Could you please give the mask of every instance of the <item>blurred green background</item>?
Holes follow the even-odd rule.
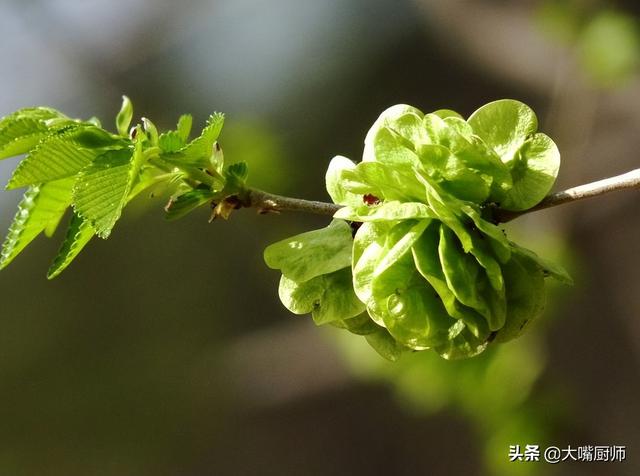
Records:
[[[95,239],[62,277],[47,283],[44,273],[59,241],[41,238],[0,275],[0,476],[150,475],[502,475],[519,474],[640,475],[640,233],[637,192],[627,192],[529,215],[508,226],[510,233],[541,254],[562,259],[577,280],[574,288],[551,288],[547,312],[527,336],[469,361],[447,362],[427,352],[406,356],[396,365],[382,360],[358,338],[334,329],[316,329],[310,319],[290,315],[277,301],[277,274],[263,266],[262,249],[270,242],[327,223],[322,218],[290,214],[262,216],[246,211],[208,225],[206,209],[174,224],[163,221],[161,198],[137,201],[106,243]],[[95,115],[110,124],[124,92],[134,100],[136,117],[149,116],[161,128],[171,127],[179,114],[192,111],[198,125],[215,109],[228,114],[221,142],[228,160],[249,162],[251,184],[274,192],[327,200],[322,177],[331,157],[339,153],[358,160],[366,131],[384,107],[406,102],[426,111],[447,107],[468,114],[489,100],[506,97],[521,99],[540,113],[541,129],[555,138],[564,156],[558,188],[622,173],[638,166],[640,145],[639,5],[636,1],[360,0],[182,0],[3,1],[0,5],[0,116],[29,105],[50,105],[79,118]],[[508,463],[509,444],[627,445],[626,463]],[[0,227],[8,228],[19,192],[0,193]],[[16,160],[0,162],[0,179],[7,180]]]

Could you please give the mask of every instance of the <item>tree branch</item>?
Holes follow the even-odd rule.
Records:
[[[301,199],[281,196],[255,189],[249,189],[246,197],[243,197],[241,202],[243,207],[248,207],[257,208],[260,213],[264,213],[286,211],[296,211],[331,216],[343,206],[337,204],[317,201],[312,201]]]
[[[548,195],[538,205],[523,211],[508,211],[497,208],[494,212],[495,223],[505,223],[525,214],[575,201],[606,194],[618,190],[640,188],[640,169],[635,169],[627,173],[582,185]],[[331,216],[342,206],[336,204],[281,196],[255,189],[250,189],[241,201],[242,206],[256,208],[262,213],[286,211],[296,211]]]
[[[504,223],[512,220],[524,214],[572,202],[602,195],[615,191],[627,189],[640,188],[640,169],[635,169],[626,173],[575,187],[548,195],[537,205],[527,210],[516,212],[497,209],[494,214],[495,220],[499,223]]]

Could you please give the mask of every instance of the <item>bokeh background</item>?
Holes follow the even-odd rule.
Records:
[[[427,352],[406,356],[394,365],[381,359],[358,337],[315,327],[309,318],[290,315],[277,300],[278,274],[264,267],[261,254],[265,244],[326,223],[326,219],[291,214],[260,216],[248,210],[209,225],[205,208],[174,224],[163,221],[161,198],[142,199],[128,209],[109,241],[94,240],[63,276],[49,283],[44,274],[60,240],[40,238],[0,275],[0,476],[114,475],[509,475],[513,474],[640,475],[640,232],[637,191],[621,193],[526,216],[509,226],[509,233],[540,253],[563,261],[576,278],[574,288],[551,287],[547,312],[527,336],[469,361],[447,362]],[[331,157],[339,153],[358,160],[366,130],[385,107],[406,102],[427,111],[445,107],[468,114],[487,101],[507,97],[523,100],[539,112],[542,129],[556,139],[564,156],[558,189],[638,168],[640,144],[640,9],[637,1],[361,0],[157,0],[3,0],[0,4],[0,116],[29,105],[50,105],[74,116],[112,121],[124,92],[134,100],[136,117],[150,116],[159,127],[171,127],[180,113],[192,112],[198,125],[215,109],[228,114],[221,140],[227,160],[249,162],[251,183],[277,193],[326,200],[322,176]],[[626,463],[508,463],[510,444],[569,445],[627,445]],[[0,193],[0,226],[5,230],[12,219],[19,192]],[[0,162],[0,178],[7,180],[16,160]]]

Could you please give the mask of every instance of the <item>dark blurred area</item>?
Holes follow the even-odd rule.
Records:
[[[106,243],[96,238],[62,276],[49,283],[44,274],[60,240],[40,238],[0,275],[0,476],[150,475],[507,475],[511,474],[640,475],[640,232],[637,191],[630,191],[525,216],[508,227],[509,233],[536,251],[567,264],[577,283],[572,289],[552,287],[547,311],[527,337],[493,349],[470,361],[448,362],[428,353],[408,355],[395,364],[384,361],[356,337],[335,329],[316,329],[311,319],[290,315],[277,300],[277,274],[264,266],[261,253],[266,244],[326,223],[326,219],[292,214],[259,216],[247,210],[208,225],[205,208],[174,224],[163,220],[161,198],[138,200]],[[621,173],[638,167],[640,144],[640,43],[638,3],[633,1],[365,0],[308,0],[128,1],[18,0],[1,2],[0,116],[29,105],[49,105],[74,116],[112,121],[123,93],[133,99],[136,118],[147,115],[161,128],[172,127],[179,114],[191,111],[198,126],[215,110],[228,114],[221,140],[226,159],[249,162],[251,184],[278,193],[325,201],[324,172],[331,157],[340,154],[359,160],[365,133],[380,112],[394,103],[409,103],[425,111],[448,107],[467,115],[489,100],[508,97],[525,101],[538,112],[542,129],[556,140],[564,156],[557,189]],[[509,444],[570,445],[626,445],[628,459],[622,463],[563,462],[555,466],[540,462],[508,463]],[[0,193],[0,224],[6,231],[19,199],[19,192]],[[0,161],[0,178],[6,182],[16,161]]]

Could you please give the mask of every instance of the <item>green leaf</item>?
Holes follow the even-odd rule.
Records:
[[[25,108],[17,111],[0,119],[0,159],[6,158],[22,154],[29,151],[33,147],[44,137],[50,132],[50,128],[55,129],[57,128],[52,126],[52,122],[61,121],[65,124],[72,122],[68,118],[57,111],[49,108]]]
[[[450,127],[444,119],[430,112],[423,117],[422,125],[426,132],[428,139],[425,145],[428,144],[439,145],[451,149],[452,144],[463,139],[457,132],[456,130]]]
[[[427,132],[423,126],[423,113],[410,111],[396,118],[392,121],[387,121],[386,129],[394,133],[393,135],[398,142],[411,150],[415,151],[417,146],[428,143],[429,139]]]
[[[368,335],[377,332],[381,329],[369,316],[366,312],[364,312],[355,317],[331,322],[332,325],[339,328],[345,329],[354,334],[359,335]]]
[[[362,167],[359,169],[351,169],[345,168],[340,171],[340,175],[338,179],[345,192],[361,197],[366,194],[370,194],[382,198],[384,197],[381,190],[376,185],[372,185],[364,176]],[[380,165],[374,162],[366,162],[366,164],[371,164]],[[361,162],[358,166],[365,164],[365,162]]]
[[[213,146],[213,152],[209,159],[209,163],[206,167],[209,172],[213,174],[221,174],[223,169],[224,163],[224,154],[222,149],[216,140]]]
[[[494,255],[487,239],[477,230],[473,230],[470,234],[473,244],[471,253],[476,259],[478,263],[484,270],[491,286],[495,291],[504,293],[504,281],[500,264]]]
[[[130,139],[124,139],[108,132],[101,128],[89,123],[79,123],[73,126],[64,134],[59,134],[70,141],[82,148],[103,150],[123,148],[128,146],[132,143]]]
[[[452,322],[437,294],[429,284],[417,271],[414,264],[410,249],[404,255],[384,266],[380,272],[377,268],[371,284],[373,299],[379,304],[381,316],[385,326],[391,335],[400,343],[415,350],[420,350],[432,347],[443,343],[447,337],[447,330]]]
[[[191,131],[193,118],[190,114],[185,114],[180,116],[177,125],[177,129],[176,131],[183,143],[187,143]]]
[[[409,350],[408,348],[400,344],[391,336],[387,330],[383,328],[379,328],[376,332],[366,335],[365,337],[369,345],[380,355],[384,358],[395,363],[403,353]]]
[[[116,117],[116,122],[117,130],[120,135],[124,137],[129,137],[129,128],[133,115],[133,106],[130,100],[127,96],[122,96],[122,104],[119,112]]]
[[[456,155],[452,154],[449,149],[440,145],[428,144],[419,147],[418,152],[422,167],[427,175],[438,182],[443,190],[463,200],[468,200],[478,203],[484,202],[489,196],[493,180],[492,176],[481,173],[464,162]]]
[[[501,208],[514,211],[524,210],[532,207],[542,200],[552,187],[558,172],[560,161],[560,155],[556,146],[550,138],[540,133],[536,134],[538,123],[534,112],[523,103],[512,100],[500,100],[485,105],[472,114],[468,121],[477,135],[500,156],[501,160],[509,167],[513,186],[503,194],[497,193],[495,199],[499,203]]]
[[[326,189],[333,202],[337,204],[352,206],[359,206],[363,203],[361,194],[356,194],[349,191],[344,188],[342,175],[344,170],[355,170],[356,164],[347,158],[342,156],[336,156],[331,161],[328,167],[325,177]]]
[[[65,238],[47,273],[47,278],[52,279],[58,276],[75,258],[95,234],[94,230],[88,222],[73,212],[67,231]]]
[[[459,118],[451,117],[443,119],[433,114],[427,114],[424,118],[424,126],[430,136],[430,144],[419,146],[417,150],[422,157],[421,164],[429,174],[435,176],[442,175],[448,183],[442,186],[461,199],[471,200],[477,203],[483,202],[489,194],[490,187],[492,201],[502,197],[505,191],[511,188],[511,178],[508,167],[502,162],[496,153],[477,137],[473,135],[473,131],[468,123]],[[443,152],[442,147],[450,152]]]
[[[171,201],[169,205],[166,209],[166,220],[172,220],[182,218],[195,209],[211,201],[215,195],[211,190],[205,189],[193,189],[181,195]]]
[[[22,118],[10,122],[0,129],[0,159],[11,157],[25,153],[37,145],[40,140],[48,134],[48,129],[43,121],[27,118]]]
[[[371,149],[371,154],[364,162],[371,160],[377,162],[394,167],[400,165],[416,165],[418,162],[418,158],[413,148],[413,144],[389,128],[382,126],[372,138]]]
[[[488,239],[490,247],[495,255],[501,263],[505,263],[511,258],[511,246],[502,229],[490,222],[484,219],[478,211],[471,206],[465,205],[461,207],[462,212],[472,219],[473,223],[478,230]]]
[[[470,252],[473,246],[472,238],[459,217],[462,213],[461,209],[465,202],[462,202],[447,194],[441,193],[434,187],[429,186],[427,190],[427,202],[436,215],[438,219],[444,223],[449,228],[454,231],[456,235],[462,244],[464,252]]]
[[[100,119],[94,116],[91,116],[86,122],[99,128],[102,128],[102,125]]]
[[[158,140],[158,144],[161,149],[164,153],[173,153],[178,151],[185,146],[185,142],[177,131],[168,131],[160,134]]]
[[[335,218],[361,222],[374,221],[393,221],[411,219],[434,218],[435,214],[429,206],[423,203],[413,202],[388,201],[381,204],[372,206],[362,205],[356,208],[350,207],[344,207],[338,210],[334,215]]]
[[[140,170],[139,174],[133,186],[128,195],[127,202],[129,202],[135,198],[139,194],[153,186],[163,184],[163,187],[159,187],[161,191],[168,190],[168,188],[180,182],[180,180],[183,176],[182,172],[176,171],[169,174],[163,173],[155,167],[143,166]],[[150,194],[153,198],[153,193]]]
[[[231,164],[227,167],[225,175],[227,183],[232,189],[236,189],[240,190],[245,187],[245,182],[248,176],[248,166],[246,162],[236,162],[238,163]]]
[[[505,163],[510,163],[524,142],[537,131],[538,123],[536,115],[528,106],[521,102],[507,99],[490,102],[478,109],[469,117],[468,122],[472,127],[475,134],[479,136],[486,144],[493,148]]]
[[[454,152],[458,158],[478,173],[488,176],[492,178],[489,201],[496,202],[500,202],[504,196],[513,186],[513,181],[509,167],[500,158],[494,150],[489,147],[477,136],[472,136],[467,143],[457,145],[461,147],[455,147]]]
[[[442,118],[448,129],[454,132],[458,139],[456,142],[461,141],[462,138],[466,141],[470,141],[474,133],[472,128],[464,119],[460,117],[448,116],[449,117]],[[451,148],[455,150],[455,146]]]
[[[79,147],[74,140],[77,131],[69,131],[61,134],[50,136],[39,144],[19,165],[14,172],[6,188],[11,189],[68,177],[76,174],[91,162],[101,152]]]
[[[481,218],[479,212],[469,205],[458,205],[459,209],[472,220],[470,224],[467,217],[463,222],[452,215],[444,217],[441,213],[440,219],[452,230],[463,245],[464,252],[473,255],[481,266],[486,270],[491,286],[498,291],[503,291],[503,280],[499,262],[507,262],[510,256],[510,245],[503,233],[498,227]]]
[[[460,118],[458,119],[463,119],[463,118],[460,114],[455,111],[448,109],[440,109],[430,113],[442,118],[440,119],[445,119],[449,117]]]
[[[222,129],[224,122],[224,115],[220,113],[216,113],[210,116],[205,127],[202,131],[201,135],[179,150],[175,152],[163,155],[164,159],[173,163],[184,165],[190,165],[200,167],[206,167],[210,165],[211,157],[214,151],[214,145]],[[182,140],[180,133],[175,134]]]
[[[513,186],[506,194],[504,198],[499,204],[502,209],[514,211],[526,210],[538,204],[550,191],[556,179],[560,164],[560,154],[556,145],[549,137],[542,133],[538,133],[528,140],[524,142],[517,152],[511,164],[511,174],[513,178]]]
[[[503,328],[498,331],[495,338],[495,342],[500,343],[509,341],[519,336],[531,322],[541,314],[545,306],[546,298],[544,284],[544,273],[537,263],[526,255],[514,253],[511,260],[503,267],[507,285],[507,294],[508,318]]]
[[[381,199],[419,202],[424,200],[426,192],[425,187],[416,175],[414,167],[408,164],[392,166],[377,162],[361,162],[353,169],[345,169],[340,173],[344,189],[355,194],[371,194]]]
[[[415,220],[409,220],[403,221],[392,228],[387,235],[385,242],[385,246],[382,251],[381,256],[374,270],[374,278],[384,273],[386,269],[392,266],[398,261],[411,253],[411,249],[431,222],[428,218],[419,221]]]
[[[440,232],[441,224],[437,221],[433,221],[417,241],[412,248],[412,252],[416,268],[420,273],[431,285],[440,297],[448,313],[453,317],[461,318],[461,304],[457,300],[453,292],[448,287],[438,252],[438,247],[440,239]]]
[[[439,220],[452,230],[462,245],[464,253],[469,253],[475,257],[479,264],[486,269],[491,286],[498,291],[502,291],[503,283],[497,259],[501,262],[506,262],[511,254],[509,244],[502,232],[498,227],[484,220],[469,202],[463,202],[449,195],[439,192],[434,186],[428,190],[427,200]],[[473,220],[475,227],[468,222],[469,218]]]
[[[488,342],[486,337],[479,337],[474,334],[463,321],[458,321],[449,329],[449,337],[446,342],[433,349],[442,357],[448,360],[454,360],[474,357],[482,352],[486,349]]]
[[[159,143],[159,137],[157,129],[154,123],[147,118],[143,117],[142,120],[144,128],[146,134],[149,139],[150,145],[156,147]]]
[[[330,273],[349,266],[351,262],[352,235],[350,226],[346,222],[339,220],[333,220],[330,225],[324,228],[300,234],[272,244],[264,250],[264,259],[268,267],[281,270],[282,274],[288,278],[297,282],[304,282],[317,276]]]
[[[66,118],[66,116],[60,112],[54,109],[46,107],[29,107],[20,109],[0,119],[0,129],[15,121],[25,119],[40,121],[45,121],[58,118]]]
[[[61,215],[71,202],[71,190],[74,180],[64,179],[41,185],[32,186],[28,189],[19,205],[18,210],[4,242],[0,254],[0,269],[6,267],[27,245],[53,222],[57,223]]]
[[[438,247],[439,256],[443,271],[448,287],[461,303],[477,310],[485,315],[488,313],[486,306],[478,292],[477,283],[479,280],[480,268],[478,263],[470,253],[466,253],[461,249],[460,242],[452,231],[447,226],[440,226],[440,237]]]
[[[45,228],[44,233],[47,238],[51,238],[55,233],[66,212],[66,209],[60,209],[57,215],[53,214],[51,219]]]
[[[442,145],[454,151],[468,146],[473,136],[473,130],[469,124],[462,118],[453,116],[441,117],[433,113],[425,115],[422,121],[422,125],[428,138],[425,144]]]
[[[543,270],[545,274],[550,276],[563,284],[572,285],[574,284],[572,277],[569,274],[562,266],[550,260],[541,257],[531,250],[520,246],[515,243],[511,242],[511,245],[515,253],[526,258],[535,263]]]
[[[305,282],[296,282],[283,275],[280,282],[279,295],[282,302],[290,311],[296,314],[302,314],[311,313],[316,325],[321,325],[333,322],[352,318],[362,313],[365,309],[364,304],[358,299],[353,290],[350,268],[344,268],[334,272],[317,276]]]
[[[315,305],[319,303],[318,295],[322,295],[323,274],[305,282],[307,286],[302,286],[297,282],[288,278],[284,275],[281,275],[279,286],[279,297],[284,306],[292,313],[300,315],[311,313]]]
[[[371,282],[373,278],[376,267],[381,258],[385,244],[387,235],[393,226],[394,222],[364,222],[357,231],[354,239],[353,248],[352,266],[353,272],[353,284],[355,293],[362,302],[366,304],[368,308],[374,308],[375,304],[372,296],[371,287]],[[375,310],[368,309],[371,318],[379,325],[384,325],[380,316],[375,314]]]
[[[373,161],[377,161],[376,144],[378,135],[381,129],[389,128],[391,130],[404,128],[402,127],[396,127],[399,120],[408,115],[412,115],[422,119],[423,113],[416,108],[408,105],[400,104],[390,107],[381,113],[368,132],[365,138],[365,143],[363,157],[363,162]]]
[[[429,220],[406,220],[393,227],[372,223],[364,223],[356,234],[354,249],[353,284],[357,295],[365,303],[372,319],[378,324],[387,328],[393,337],[403,344],[415,349],[430,347],[442,341],[446,336],[446,329],[450,319],[427,281],[418,274],[413,263],[411,248],[429,224]]]
[[[453,232],[445,226],[440,228],[439,255],[446,281],[449,288],[461,303],[476,310],[486,318],[491,330],[498,330],[504,325],[506,317],[506,304],[504,294],[504,288],[500,291],[492,288],[486,275],[482,270],[473,255],[464,253],[459,241]]]
[[[433,221],[412,248],[412,252],[415,266],[420,273],[429,283],[438,294],[448,314],[452,317],[463,320],[472,333],[479,338],[486,338],[489,332],[485,321],[476,311],[460,303],[448,286],[442,267],[438,251],[438,247],[440,239],[440,223]]]
[[[74,208],[77,214],[88,221],[101,238],[107,238],[120,215],[139,172],[143,159],[141,140],[137,141],[133,150],[127,149],[107,151],[82,170],[77,179],[73,193],[73,200]]]

